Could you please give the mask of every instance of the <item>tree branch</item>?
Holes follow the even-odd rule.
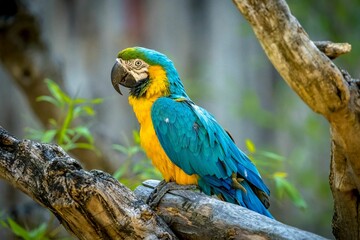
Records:
[[[322,237],[288,226],[240,206],[220,201],[197,192],[187,191],[174,191],[170,194],[166,194],[154,213],[141,199],[146,199],[157,182],[148,181],[136,189],[135,194],[109,175],[100,171],[95,170],[88,172],[82,169],[80,165],[59,147],[55,145],[37,143],[27,140],[19,140],[12,136],[0,126],[0,176],[51,211],[67,229],[81,239],[177,239],[168,226],[182,239],[316,239],[323,239]]]
[[[204,194],[192,191],[176,190],[164,196],[155,212],[164,219],[174,232],[182,239],[294,239],[292,240],[301,239],[325,239],[320,236],[291,227],[240,206],[221,201],[215,198],[211,198]],[[144,200],[147,198],[159,181],[153,180],[148,180],[135,190],[135,195]]]
[[[318,49],[331,59],[334,59],[340,56],[341,55],[348,53],[351,51],[351,45],[348,43],[335,43],[328,41],[315,41],[313,42]]]
[[[132,192],[109,175],[100,171],[95,170],[88,172],[82,169],[78,162],[71,158],[59,146],[38,143],[27,140],[19,140],[7,133],[4,128],[0,127],[0,177],[5,179],[11,184],[51,211],[55,215],[68,231],[74,234],[80,239],[177,239],[164,222],[145,204],[137,199]]]

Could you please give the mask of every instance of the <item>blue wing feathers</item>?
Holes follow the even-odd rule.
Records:
[[[203,192],[209,195],[214,194],[221,195],[229,202],[237,203],[268,216],[271,216],[251,188],[249,184],[263,191],[269,195],[269,190],[263,182],[258,171],[255,166],[248,158],[234,143],[227,133],[216,121],[213,116],[204,109],[197,106],[188,100],[178,101],[175,99],[162,97],[155,101],[152,107],[151,116],[154,128],[158,138],[164,150],[172,162],[188,174],[197,174],[199,177],[199,186]],[[238,189],[234,189],[231,185],[231,173],[235,173],[246,180],[241,183],[247,191],[246,193]]]

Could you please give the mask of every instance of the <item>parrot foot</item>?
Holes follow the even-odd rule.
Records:
[[[164,180],[162,180],[154,189],[150,194],[146,201],[146,202],[151,208],[155,208],[160,202],[166,193],[172,190],[195,190],[197,186],[193,185],[179,185],[174,182],[167,182]]]
[[[232,173],[232,177],[231,175],[232,181],[232,186],[237,189],[239,189],[246,193],[247,192],[245,188],[241,185],[241,182],[245,180],[242,178],[238,178],[236,173]]]

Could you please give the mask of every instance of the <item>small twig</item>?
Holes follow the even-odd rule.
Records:
[[[318,49],[331,59],[334,59],[340,56],[341,55],[348,53],[351,51],[351,44],[347,43],[335,43],[328,41],[315,41],[313,42]]]

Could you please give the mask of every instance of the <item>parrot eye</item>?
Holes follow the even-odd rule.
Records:
[[[135,60],[134,65],[136,67],[141,67],[142,65],[142,61],[140,60]]]

